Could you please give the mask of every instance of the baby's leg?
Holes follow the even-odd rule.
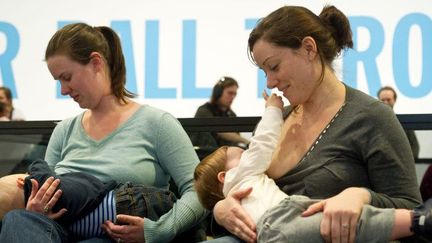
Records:
[[[366,204],[363,208],[362,213],[359,220],[357,225],[356,236],[356,242],[386,242],[390,241],[395,218],[395,209],[391,208],[376,208]]]
[[[177,199],[173,192],[166,190],[149,186],[137,185],[130,183],[125,183],[116,189],[116,202],[117,214],[123,214],[144,217],[148,218],[152,220],[158,220],[160,216],[161,216],[167,212],[172,208],[174,203]]]
[[[322,213],[318,213],[307,217],[302,217],[301,214],[308,206],[317,201],[301,196],[290,196],[274,207],[268,210],[261,218],[257,224],[257,228],[258,242],[291,242],[295,243],[299,242],[304,243],[315,243],[324,242],[324,241],[320,233],[320,225],[322,217]]]
[[[17,179],[20,178],[24,179],[28,175],[24,174],[11,174],[13,175],[8,175],[0,178],[0,221],[5,214],[9,211],[13,209],[20,209],[24,208],[24,193],[22,189],[17,186]]]
[[[291,196],[283,201],[278,205],[267,211],[257,225],[258,241],[261,242],[324,242],[320,232],[320,225],[322,218],[322,213],[317,213],[308,217],[302,217],[301,214],[309,205],[316,201],[299,196]],[[394,222],[394,209],[379,209],[365,204],[357,226],[355,242],[388,242],[390,239]]]

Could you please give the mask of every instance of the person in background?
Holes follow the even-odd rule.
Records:
[[[377,94],[378,99],[380,100],[384,103],[388,105],[393,109],[397,99],[397,94],[395,90],[391,87],[389,86],[385,86],[381,88],[380,88]],[[413,154],[415,159],[417,159],[419,155],[419,144],[414,130],[410,130],[404,129],[405,133],[408,138]]]
[[[123,214],[118,215],[111,220],[106,221],[102,227],[106,234],[102,237],[89,239],[88,242],[164,242],[169,242],[201,223],[207,215],[207,211],[200,204],[193,186],[193,172],[199,160],[187,135],[178,120],[169,113],[147,105],[141,105],[132,100],[134,95],[126,89],[126,67],[119,37],[110,27],[103,26],[93,27],[83,23],[65,25],[53,35],[46,48],[45,57],[48,68],[54,79],[60,82],[62,95],[68,95],[85,111],[77,116],[66,119],[57,124],[50,138],[45,157],[48,166],[57,175],[78,172],[83,172],[96,177],[104,183],[113,180],[117,183],[131,183],[163,189],[169,189],[171,179],[176,185],[180,196],[169,211],[156,220]],[[8,212],[3,218],[0,235],[0,242],[72,242],[73,236],[70,230],[55,221],[68,211],[66,207],[57,211],[53,210],[62,192],[56,188],[62,181],[50,179],[41,185],[37,183],[32,184],[32,197],[28,201],[25,209],[18,209]],[[105,196],[102,201],[107,203],[113,213],[117,210],[111,197]],[[152,200],[151,196],[126,191],[126,196],[131,198],[144,197]],[[135,206],[132,210],[141,210]]]
[[[0,102],[5,103],[6,105],[6,113],[9,120],[14,121],[21,121],[25,120],[25,116],[21,110],[13,106],[12,92],[9,88],[2,86],[4,87],[0,87]]]
[[[287,195],[302,195],[314,199],[323,199],[311,205],[301,214],[305,217],[310,217],[319,212],[323,215],[320,225],[320,232],[325,242],[354,242],[360,216],[365,205],[370,205],[379,208],[400,208],[413,209],[421,203],[419,188],[417,181],[414,161],[408,140],[399,121],[391,108],[374,98],[345,84],[339,79],[332,66],[333,61],[344,49],[353,47],[352,34],[349,21],[346,15],[334,6],[326,4],[319,15],[302,6],[284,6],[274,11],[259,21],[248,37],[249,54],[252,60],[266,75],[268,89],[277,88],[290,103],[284,114],[285,119],[277,146],[272,155],[272,163],[266,172]],[[251,217],[239,203],[252,191],[249,187],[232,192],[224,199],[215,204],[213,211],[216,222],[244,241],[251,242],[256,241],[256,226]],[[236,240],[232,237],[227,236],[215,239],[215,241]]]
[[[238,82],[231,77],[225,76],[218,80],[212,90],[210,101],[200,106],[197,110],[194,117],[197,118],[226,117],[236,117],[236,113],[231,108],[233,102],[237,95],[237,91],[239,87]],[[211,147],[215,148],[224,145],[236,145],[245,148],[249,141],[238,133],[234,132],[220,132],[216,133],[212,132],[203,132],[201,133],[193,133],[190,135],[192,142],[195,146],[206,147]]]
[[[8,118],[7,111],[6,112],[7,105],[5,103],[1,102],[0,103],[0,121],[10,121],[9,116]]]

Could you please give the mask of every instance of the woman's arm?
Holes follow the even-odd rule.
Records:
[[[246,242],[256,242],[256,228],[255,224],[252,219],[242,207],[240,203],[242,199],[248,196],[252,192],[252,188],[247,189],[243,189],[229,195],[225,199],[218,202],[214,207],[213,212],[215,219],[217,223],[225,228],[230,232]]]
[[[404,208],[411,209],[420,204],[421,200],[415,169],[415,164],[411,149],[407,138],[399,121],[393,111],[388,106],[378,103],[370,109],[369,128],[367,135],[364,141],[365,145],[363,156],[367,163],[368,173],[371,185],[371,205],[383,208]]]
[[[190,229],[204,219],[208,213],[201,205],[199,201],[193,186],[193,172],[196,166],[199,162],[197,155],[194,150],[190,140],[180,123],[172,115],[165,113],[159,120],[159,127],[154,128],[157,132],[157,137],[155,140],[157,150],[156,155],[163,170],[171,176],[178,188],[178,191],[181,197],[177,200],[172,209],[157,221],[152,221],[146,218],[144,221],[144,233],[146,242],[163,242],[172,239],[178,234]]]
[[[178,120],[168,113],[158,111],[154,110],[146,113],[145,125],[140,126],[146,134],[144,143],[151,143],[151,148],[146,151],[147,157],[150,156],[155,168],[154,172],[148,173],[145,171],[139,172],[141,176],[149,176],[162,185],[169,176],[176,183],[180,197],[174,204],[172,209],[165,213],[157,220],[151,220],[148,218],[139,218],[129,215],[117,215],[120,224],[114,224],[110,222],[105,223],[103,227],[106,232],[115,240],[119,238],[123,240],[127,240],[139,242],[144,239],[146,243],[159,242],[169,242],[179,234],[188,230],[199,223],[207,216],[208,212],[201,206],[193,186],[193,172],[199,161],[197,156],[189,139]]]
[[[46,160],[48,164],[50,168],[50,169],[54,171],[55,164],[61,161],[61,157],[63,144],[65,139],[66,139],[66,134],[68,127],[70,127],[72,123],[72,120],[68,119],[65,120],[60,122],[59,122],[54,129],[51,135],[47,148],[45,155],[45,162]]]
[[[350,187],[335,196],[312,205],[308,210],[304,212],[304,217],[323,210],[323,219],[321,225],[321,234],[327,240],[334,240],[348,237],[352,243],[355,236],[355,229],[363,204],[370,204],[374,206],[385,208],[412,208],[420,203],[420,198],[416,178],[413,157],[407,140],[400,124],[392,110],[376,101],[350,120],[354,123],[351,128],[357,128],[351,134],[356,143],[352,147],[358,150],[367,169],[369,189],[363,188]],[[347,233],[342,237],[343,232]],[[348,224],[348,228],[343,226]]]
[[[323,212],[323,218],[320,225],[320,233],[326,242],[354,242],[356,234],[357,223],[363,208],[364,204],[368,204],[370,201],[370,194],[368,190],[364,188],[356,188],[352,187],[346,189],[337,195],[313,204],[306,209],[302,214],[302,216],[306,217],[314,214],[318,212]]]

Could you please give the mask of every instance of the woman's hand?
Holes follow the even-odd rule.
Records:
[[[323,210],[323,218],[320,227],[321,234],[326,242],[349,242],[351,243],[355,241],[356,228],[358,220],[362,211],[363,205],[369,203],[370,199],[370,194],[365,188],[348,188],[337,195],[328,199],[316,203],[308,207],[308,209],[301,214],[306,217],[314,214]]]
[[[118,214],[117,219],[116,225],[110,221],[105,222],[102,226],[103,230],[113,239],[117,242],[123,242],[127,243],[132,242],[145,242],[144,235],[144,219],[140,217]]]
[[[61,180],[50,177],[45,182],[40,189],[37,180],[31,179],[32,186],[32,190],[27,203],[26,210],[42,213],[48,217],[55,220],[59,218],[68,211],[64,208],[59,211],[54,213],[52,209],[57,202],[61,195],[63,191],[57,189],[57,188]]]
[[[241,199],[247,196],[252,192],[252,188],[246,188],[238,191],[228,196],[223,200],[219,201],[215,206],[213,210],[214,216],[218,224],[222,225],[229,231],[241,239],[247,242],[256,242],[256,228],[255,224],[252,219],[245,211],[240,204]]]

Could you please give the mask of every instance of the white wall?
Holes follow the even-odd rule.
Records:
[[[395,109],[396,113],[432,113],[432,3],[428,0],[410,0],[379,1],[371,0],[355,1],[337,0],[333,1],[231,0],[161,0],[157,1],[145,0],[73,0],[22,0],[18,1],[0,1],[0,85],[14,87],[15,105],[23,110],[28,120],[56,120],[72,116],[82,111],[72,100],[57,97],[56,81],[52,79],[43,60],[46,43],[63,21],[82,21],[92,25],[107,25],[126,32],[120,32],[124,48],[131,51],[125,55],[130,66],[128,72],[135,71],[135,75],[127,82],[135,81],[138,102],[152,105],[168,111],[179,117],[192,117],[197,107],[206,101],[212,87],[220,76],[229,75],[237,79],[241,86],[233,108],[239,116],[259,116],[263,110],[263,101],[256,95],[262,84],[258,83],[257,70],[248,59],[246,49],[249,30],[247,24],[253,19],[258,19],[285,4],[302,5],[318,14],[326,3],[334,4],[350,18],[355,27],[357,53],[367,53],[367,61],[355,62],[346,55],[335,63],[335,67],[342,80],[375,97],[377,87],[388,85],[395,87],[399,94]],[[420,157],[432,157],[431,131],[416,132],[420,143]],[[418,179],[422,178],[426,165],[417,165]],[[195,90],[188,88],[189,94],[183,95],[184,84],[193,86]],[[157,49],[156,58],[145,59],[146,55]],[[151,70],[149,64],[158,64],[157,70]],[[145,76],[154,71],[158,78]],[[184,57],[191,58],[196,62],[184,61]],[[375,47],[377,52],[371,55]],[[152,80],[157,84],[152,86]]]
[[[49,39],[62,21],[82,21],[94,25],[108,25],[122,31],[121,36],[124,46],[131,46],[126,56],[130,65],[128,71],[135,71],[133,79],[138,95],[137,102],[150,104],[168,111],[179,117],[192,117],[197,106],[206,101],[211,88],[220,76],[227,75],[235,77],[240,83],[239,93],[233,107],[239,116],[259,116],[263,109],[263,103],[257,94],[262,84],[258,83],[257,70],[247,58],[248,19],[257,19],[285,4],[303,5],[318,14],[326,2],[333,4],[348,15],[356,27],[354,31],[358,38],[357,51],[369,53],[368,62],[354,62],[346,56],[336,64],[339,76],[351,85],[373,95],[380,85],[392,85],[399,91],[399,99],[395,108],[397,113],[431,113],[432,79],[432,41],[432,5],[429,0],[396,1],[336,1],[226,0],[209,1],[205,0],[162,0],[158,1],[142,0],[115,1],[111,0],[77,0],[73,1],[59,0],[0,1],[0,85],[13,86],[16,96],[15,105],[23,110],[29,120],[62,119],[76,114],[81,111],[73,101],[57,97],[56,83],[50,75],[43,60],[45,47]],[[157,59],[144,57],[156,49]],[[151,70],[149,64],[158,64],[157,70]],[[157,78],[150,78],[151,71],[155,71]],[[372,48],[378,48],[377,54],[372,55]],[[397,78],[408,74],[408,80]],[[196,62],[186,61],[182,58],[191,58]],[[342,71],[344,62],[350,64]],[[183,85],[189,85],[184,91]],[[367,26],[369,20],[373,25]]]

